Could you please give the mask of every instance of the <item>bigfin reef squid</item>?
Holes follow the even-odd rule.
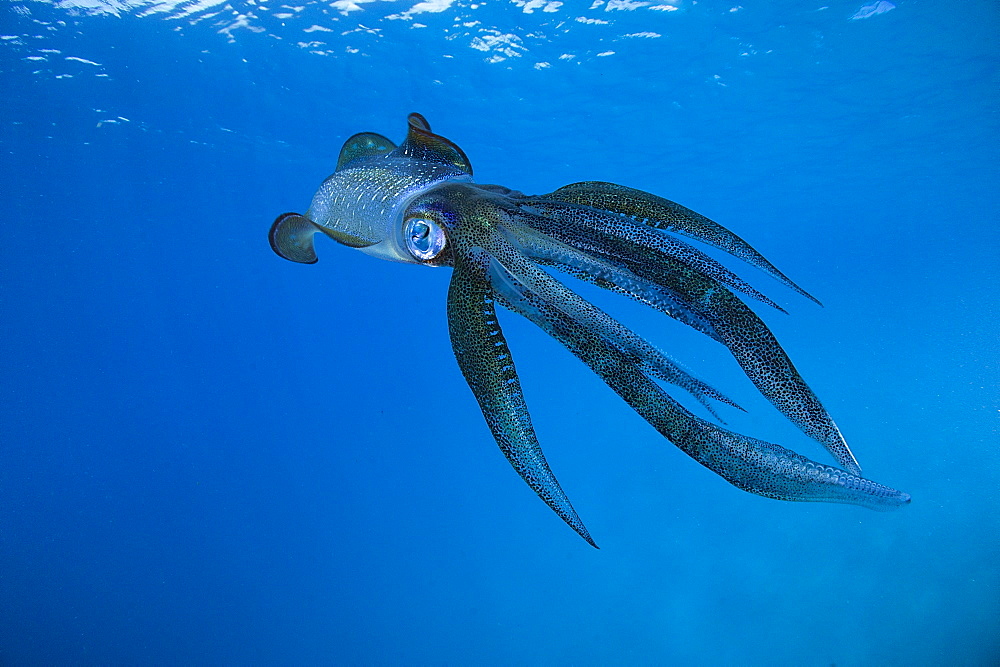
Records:
[[[859,465],[832,418],[798,372],[768,327],[744,301],[745,297],[781,310],[774,302],[685,238],[725,251],[769,275],[806,298],[816,301],[737,235],[717,223],[674,202],[646,192],[607,182],[577,182],[547,194],[530,196],[502,186],[477,184],[467,155],[453,142],[432,132],[424,116],[410,114],[407,136],[399,146],[379,134],[365,132],[349,138],[341,150],[335,172],[321,184],[305,214],[285,213],[278,217],[269,231],[270,246],[281,257],[299,263],[315,263],[314,237],[318,233],[379,259],[453,269],[447,300],[447,317],[452,346],[459,365],[504,456],[535,493],[589,544],[597,546],[547,463],[535,433],[511,353],[497,317],[497,305],[526,317],[579,358],[657,431],[686,454],[740,489],[772,499],[852,504],[876,510],[892,510],[910,502],[910,495],[862,477]],[[691,412],[669,394],[661,383],[686,391],[718,421],[712,402],[740,406],[551,275],[553,270],[634,299],[691,327],[725,346],[762,395],[799,429],[827,450],[837,465],[818,463],[784,447],[736,433]]]

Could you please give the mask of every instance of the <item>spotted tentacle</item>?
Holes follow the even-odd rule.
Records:
[[[802,378],[766,324],[733,293],[709,274],[684,260],[638,242],[627,234],[617,235],[608,230],[595,228],[588,218],[542,217],[529,214],[518,219],[536,233],[520,231],[518,237],[526,253],[601,286],[614,289],[662,311],[723,343],[764,396],[795,425],[826,448],[842,466],[854,474],[861,474],[860,467],[838,428],[815,394]]]
[[[623,216],[654,228],[684,235],[726,251],[770,275],[801,295],[820,305],[819,301],[787,277],[748,243],[734,233],[710,219],[677,203],[641,190],[606,182],[590,181],[567,185],[543,197],[548,200],[565,202],[598,209]]]
[[[489,267],[492,284],[507,305],[536,324],[559,341],[585,363],[641,416],[671,442],[697,461],[739,488],[762,496],[789,501],[818,501],[851,504],[878,510],[891,510],[910,502],[909,495],[838,468],[817,463],[781,446],[734,433],[694,416],[649,379],[621,349],[585,324],[575,319],[550,297],[532,289],[498,261],[492,258]]]

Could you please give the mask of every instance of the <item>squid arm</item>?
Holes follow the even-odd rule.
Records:
[[[449,328],[453,348],[461,370],[480,406],[486,421],[502,452],[520,476],[551,509],[592,546],[597,546],[549,467],[536,437],[511,354],[498,321],[493,298],[493,290],[488,275],[490,259],[482,249],[471,251],[456,260],[448,294],[447,305]]]
[[[763,271],[803,296],[820,305],[820,301],[811,295],[786,276],[749,244],[737,235],[710,219],[677,203],[644,191],[608,182],[590,181],[570,184],[544,196],[545,199],[582,205],[617,214],[658,229],[684,235],[723,250]]]
[[[558,248],[544,241],[529,243],[527,250],[537,253],[559,268],[564,268],[577,277],[589,276],[592,283],[621,292],[662,311],[723,343],[761,393],[783,414],[806,434],[824,446],[844,468],[857,475],[861,474],[860,467],[834,421],[802,378],[770,330],[758,316],[727,288],[712,277],[681,260],[648,247],[625,236],[616,235],[552,217],[545,218],[529,215],[520,219],[560,243]]]
[[[512,310],[526,317],[559,341],[587,365],[663,436],[701,464],[741,489],[770,498],[793,501],[818,501],[851,504],[878,510],[891,510],[909,502],[909,495],[835,467],[818,463],[778,445],[734,433],[697,417],[684,408],[647,377],[631,359],[611,342],[565,312],[552,301],[531,289],[498,261],[493,260],[490,265],[493,286]]]

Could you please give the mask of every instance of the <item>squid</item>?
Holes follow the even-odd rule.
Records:
[[[321,184],[305,214],[285,213],[276,218],[268,234],[271,247],[279,256],[297,263],[316,263],[314,237],[318,233],[371,256],[386,260],[453,269],[447,296],[447,318],[452,346],[461,370],[500,449],[523,480],[567,524],[592,546],[598,547],[548,465],[536,436],[514,362],[497,316],[498,306],[523,316],[566,347],[664,437],[691,458],[740,489],[771,499],[851,504],[875,510],[891,510],[910,503],[910,495],[862,477],[861,468],[837,426],[761,318],[745,302],[750,300],[781,311],[777,304],[687,239],[721,250],[766,273],[803,297],[816,301],[739,236],[706,217],[660,196],[608,182],[578,182],[543,195],[529,195],[501,186],[475,183],[469,158],[455,143],[433,132],[423,115],[410,113],[406,138],[399,146],[380,134],[366,132],[349,137],[341,150],[335,172]],[[722,426],[714,404],[739,405],[556,278],[558,272],[608,290],[659,311],[724,345],[760,393],[793,424],[827,450],[837,465],[821,464],[782,446],[736,433]],[[666,387],[692,395],[712,419],[699,417],[673,397]]]

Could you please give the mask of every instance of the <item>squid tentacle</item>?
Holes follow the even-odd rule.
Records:
[[[646,226],[630,218],[607,211],[570,203],[550,202],[542,200],[528,200],[519,207],[532,215],[524,221],[545,234],[553,228],[553,222],[599,234],[601,238],[622,238],[654,252],[646,252],[647,259],[654,261],[662,254],[682,263],[689,267],[786,314],[787,311],[713,258],[684,241]]]
[[[548,200],[559,201],[591,207],[615,214],[621,215],[654,228],[687,236],[723,250],[768,274],[796,292],[818,304],[823,304],[786,276],[747,242],[734,233],[710,219],[677,203],[641,190],[606,182],[590,181],[571,184],[541,197]]]
[[[701,313],[711,324],[719,339],[728,349],[763,396],[804,433],[818,442],[831,453],[841,466],[856,475],[861,475],[861,468],[836,424],[812,390],[806,383],[774,335],[758,315],[730,291],[706,275],[677,266],[671,271],[661,273],[660,268],[643,261],[644,251],[642,247],[620,239],[615,243],[624,248],[616,257],[639,276],[657,284],[685,284],[690,293],[703,296],[695,301]]]
[[[683,298],[674,291],[638,276],[614,256],[603,254],[598,245],[591,240],[569,238],[554,231],[551,236],[525,226],[514,226],[509,235],[526,256],[537,263],[553,266],[577,278],[616,292],[627,295],[644,304],[654,308],[714,339],[721,341],[711,322],[690,305],[690,299]]]
[[[658,261],[649,260],[655,251],[624,238],[604,236],[597,237],[578,226],[550,221],[544,228],[560,245],[556,252],[549,251],[548,259],[558,264],[570,264],[575,270],[591,273],[602,288],[611,285],[672,315],[676,312],[685,315],[679,319],[703,332],[708,332],[727,347],[763,396],[804,433],[824,446],[844,468],[857,475],[861,473],[860,467],[838,428],[815,394],[802,378],[766,324],[732,292],[712,278],[672,258],[660,256]],[[663,292],[649,289],[650,284],[660,287],[681,302],[681,308],[674,308],[674,298],[667,309],[662,308]],[[542,255],[550,244],[543,238],[534,240],[529,249]],[[608,265],[622,267],[617,272],[608,270]],[[568,246],[582,247],[584,251],[576,251]]]
[[[456,259],[447,300],[448,322],[454,352],[461,370],[481,407],[484,417],[502,452],[521,477],[551,509],[592,546],[597,546],[548,465],[534,431],[511,354],[496,316],[492,289],[488,277],[489,257],[481,248],[471,250]]]
[[[586,322],[594,330],[599,332],[648,372],[660,379],[688,391],[717,418],[719,417],[705,398],[711,398],[743,410],[737,403],[703,381],[693,376],[673,359],[614,318],[565,286],[523,256],[522,247],[511,245],[510,241],[517,243],[517,236],[512,234],[510,239],[496,239],[490,249],[491,254],[503,257],[522,280],[528,281],[535,290],[548,292],[569,315]],[[509,223],[500,228],[509,233],[510,226],[518,227],[515,220],[513,225]]]
[[[638,354],[620,339],[607,340],[607,332],[602,333],[590,327],[592,335],[603,335],[609,344],[613,345],[645,374],[681,388],[690,394],[720,423],[726,423],[707,399],[712,398],[731,405],[745,412],[743,408],[735,403],[706,383],[693,376],[679,364],[668,359],[669,363],[676,368],[664,369],[662,361],[653,361]],[[546,320],[533,309],[523,307],[523,303],[508,300],[504,295],[515,294],[519,288],[514,285],[505,286],[509,273],[506,269],[498,270],[494,267],[489,274],[497,292],[494,297],[496,301],[506,308],[524,317],[544,330],[548,331]],[[498,263],[494,258],[493,263]]]
[[[492,285],[512,309],[528,318],[559,341],[585,363],[641,416],[667,439],[691,457],[738,488],[770,498],[792,501],[818,501],[851,504],[878,510],[891,510],[910,502],[909,495],[838,468],[820,464],[783,447],[726,430],[693,415],[656,385],[617,347],[562,310],[541,294],[532,290],[500,262],[493,260],[490,266]]]

